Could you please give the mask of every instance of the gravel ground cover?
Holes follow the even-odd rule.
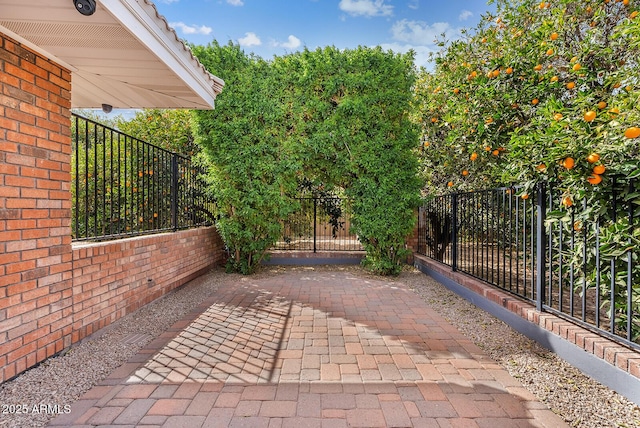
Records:
[[[478,345],[488,355],[503,366],[542,402],[573,426],[580,427],[640,427],[640,408],[620,395],[586,376],[553,354],[450,291],[429,277],[408,266],[400,276],[389,280],[405,284],[442,316]],[[32,412],[33,406],[48,405],[64,409],[120,365],[136,354],[139,349],[184,316],[192,307],[207,299],[228,280],[233,280],[234,275],[225,274],[222,270],[215,270],[181,288],[127,316],[74,346],[67,353],[51,359],[11,381],[0,385],[0,405],[25,405],[31,410],[26,414],[0,414],[0,427],[43,427],[56,415],[46,411],[39,413]],[[267,276],[300,269],[328,271],[349,269],[355,276],[371,277],[358,266],[286,267],[269,266],[262,269],[256,276]]]

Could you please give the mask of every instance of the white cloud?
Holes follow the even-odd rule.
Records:
[[[437,44],[438,41],[450,41],[458,39],[462,36],[462,28],[456,28],[445,22],[439,22],[431,24],[421,21],[415,21],[404,19],[394,23],[391,29],[392,37],[396,42],[390,44],[382,45],[383,48],[393,50],[394,52],[405,53],[411,50],[415,53],[415,64],[419,67],[424,67],[431,70],[434,66],[431,60],[431,54],[436,52],[441,49]]]
[[[386,50],[390,50],[397,53],[406,53],[410,51],[414,51],[414,63],[419,67],[424,67],[429,70],[433,70],[433,64],[430,60],[430,54],[436,50],[428,46],[420,45],[415,45],[395,43],[388,44],[381,44],[382,49]]]
[[[393,14],[393,6],[385,4],[385,0],[341,0],[339,4],[339,9],[353,16],[365,16],[369,17],[378,16],[389,16]]]
[[[404,19],[405,20],[398,21],[392,26],[391,30],[394,40],[405,42],[415,45],[434,45],[437,38],[440,40],[443,33],[446,40],[451,40],[459,38],[461,34],[461,30],[457,28],[453,28],[449,23],[444,22],[440,22],[429,24],[422,21],[412,21]]]
[[[208,35],[212,33],[212,28],[204,25],[199,26],[197,25],[188,25],[182,22],[173,22],[168,24],[175,29],[179,29],[183,34],[195,34]]]
[[[233,6],[243,6],[244,4],[243,0],[226,0],[227,3]]]
[[[414,9],[414,10],[419,8],[419,0],[410,0],[408,4],[408,6],[410,9]]]
[[[278,46],[293,50],[298,48],[301,44],[301,40],[296,37],[293,35],[289,35],[288,37],[288,41],[286,42],[280,43],[276,42],[275,45]]]
[[[459,16],[459,20],[461,21],[465,21],[470,18],[474,15],[473,12],[472,12],[468,10],[462,10]]]
[[[239,45],[245,47],[256,46],[260,46],[262,43],[260,39],[255,33],[251,32],[247,32],[246,34],[245,32],[245,37],[238,39]]]

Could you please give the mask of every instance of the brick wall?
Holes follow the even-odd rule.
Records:
[[[71,308],[71,275],[70,200],[70,103],[71,77],[69,71],[38,55],[6,37],[0,35],[0,368],[0,381],[9,378],[69,345],[71,336],[71,327],[67,321]]]
[[[101,327],[184,283],[220,260],[223,255],[222,245],[215,229],[207,228],[109,243],[71,247],[71,220],[70,164],[71,154],[70,122],[71,78],[70,72],[0,33],[0,383],[48,358]]]
[[[75,342],[202,274],[215,265],[220,263],[224,254],[224,246],[215,228],[209,227],[101,243],[74,245],[73,254],[73,334],[72,341]]]

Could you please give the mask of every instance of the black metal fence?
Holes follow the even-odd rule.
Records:
[[[201,177],[202,172],[185,157],[145,142],[89,119],[73,114],[72,119],[72,231],[74,240],[103,240],[175,230],[211,224],[214,204],[206,195],[204,182]]]
[[[288,219],[283,222],[283,237],[275,244],[274,249],[278,250],[325,251],[364,251],[356,235],[350,232],[350,217],[346,201],[338,197],[305,197],[307,198],[296,198],[301,208],[290,215]]]
[[[627,180],[602,190],[599,199],[584,200],[568,209],[561,205],[561,195],[552,188],[540,185],[529,199],[520,197],[522,189],[502,188],[473,192],[451,194],[431,199],[419,211],[418,252],[534,303],[539,310],[553,313],[627,345],[640,349],[640,267],[638,263],[640,236],[640,199],[636,180]]]

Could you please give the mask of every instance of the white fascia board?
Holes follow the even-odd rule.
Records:
[[[214,109],[216,93],[214,83],[221,88],[224,83],[221,79],[209,79],[204,69],[196,66],[197,61],[193,60],[183,44],[177,40],[172,31],[161,28],[163,20],[157,16],[150,16],[148,12],[151,8],[155,14],[155,7],[151,5],[140,5],[145,0],[100,0],[98,7],[103,7],[119,21],[144,45],[164,63],[209,106]]]

